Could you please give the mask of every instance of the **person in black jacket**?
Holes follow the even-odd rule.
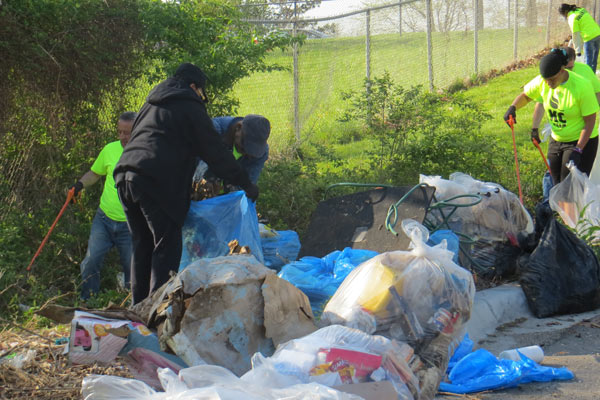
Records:
[[[243,189],[251,200],[258,198],[258,188],[250,181],[246,172],[240,167],[215,130],[205,108],[207,98],[205,93],[206,77],[199,67],[185,62],[177,70],[174,75],[153,88],[134,123],[131,138],[114,170],[115,183],[132,235],[133,250],[131,272],[132,304],[138,304],[167,281],[171,271],[177,271],[182,251],[182,227],[190,205],[190,195],[192,179],[198,157],[205,161],[218,177],[232,182]]]

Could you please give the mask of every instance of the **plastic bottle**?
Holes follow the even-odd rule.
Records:
[[[521,359],[520,355],[516,352],[518,351],[535,362],[540,364],[544,358],[544,354],[543,350],[540,346],[534,345],[535,346],[520,347],[522,348],[508,350],[504,351],[499,354],[499,358],[504,359],[509,359],[515,361],[520,361]]]

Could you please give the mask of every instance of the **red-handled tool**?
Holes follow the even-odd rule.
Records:
[[[542,150],[538,141],[534,138],[532,138],[532,141],[538,150],[544,162],[549,173],[551,174],[550,166]]]
[[[512,135],[513,146],[515,162],[516,171],[518,184],[519,196],[521,202],[523,205],[523,199],[521,183],[519,168],[518,158],[517,153],[516,142],[514,128],[514,120],[511,114],[509,117],[508,123],[511,129]]]
[[[47,241],[51,233],[70,202],[74,199],[75,188],[71,188],[68,192],[66,201],[59,212],[57,216],[43,240],[28,266],[26,271],[30,271],[36,258],[38,257]]]

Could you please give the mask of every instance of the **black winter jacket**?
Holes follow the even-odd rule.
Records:
[[[148,195],[152,197],[175,222],[182,226],[189,208],[192,179],[198,157],[205,161],[215,174],[245,189],[250,185],[247,173],[241,168],[216,131],[199,96],[186,83],[174,78],[169,78],[153,88],[134,123],[131,138],[114,170],[114,177],[117,187],[125,180],[131,181]]]

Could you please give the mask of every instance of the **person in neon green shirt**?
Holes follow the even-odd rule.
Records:
[[[568,175],[569,169],[565,165],[571,161],[583,172],[590,174],[596,154],[598,143],[598,132],[594,131],[597,112],[600,108],[591,84],[584,78],[566,69],[568,58],[563,52],[550,52],[541,59],[539,67],[541,73],[526,85],[523,92],[516,97],[503,117],[508,122],[511,116],[516,124],[516,110],[524,106],[533,100],[542,101],[552,128],[552,133],[548,150],[548,159],[550,163],[552,177],[555,184],[561,182]]]
[[[594,73],[596,73],[597,61],[600,50],[600,28],[594,19],[584,8],[571,4],[562,3],[558,10],[561,15],[567,20],[572,33],[572,42],[577,54],[581,55],[583,49],[585,59],[585,63],[591,67]]]
[[[76,197],[81,190],[98,182],[102,176],[106,177],[99,207],[93,220],[86,255],[80,266],[82,280],[81,297],[84,301],[100,290],[100,273],[106,253],[113,247],[117,247],[118,249],[123,270],[125,287],[129,287],[132,249],[131,236],[124,211],[118,196],[113,176],[113,170],[130,138],[133,124],[137,114],[133,112],[126,112],[120,115],[117,124],[119,139],[106,145],[102,150],[88,172],[84,174],[78,182],[72,186]]]
[[[566,69],[575,73],[583,77],[589,81],[595,93],[597,102],[600,104],[600,80],[587,64],[576,61],[576,54],[574,49],[570,47],[553,48],[551,52],[560,52],[567,57],[567,62]],[[544,114],[544,109],[542,103],[536,102],[532,120],[531,140],[536,140],[539,144],[541,141],[539,135],[539,126]],[[553,185],[552,178],[547,170],[543,178],[543,201],[547,201],[549,197],[549,192]]]

